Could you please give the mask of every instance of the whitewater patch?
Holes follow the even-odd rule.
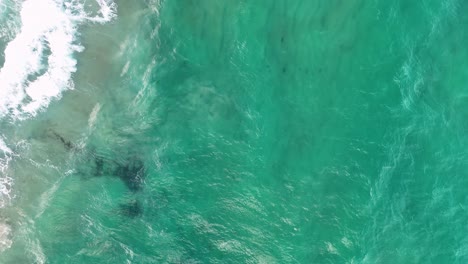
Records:
[[[1,137],[0,140],[0,208],[5,207],[7,203],[12,199],[10,195],[13,182],[12,178],[8,176],[7,171],[9,162],[11,161],[13,154],[12,150],[8,147]]]
[[[12,244],[11,233],[11,226],[4,222],[0,222],[0,252],[4,251],[6,249],[10,248]]]
[[[84,1],[70,0],[27,0],[22,3],[20,12],[21,22],[21,29],[14,39],[8,43],[5,49],[5,64],[0,70],[0,118],[7,116],[13,119],[23,119],[33,116],[46,107],[52,100],[60,97],[63,91],[73,88],[72,74],[77,70],[76,66],[77,62],[74,55],[84,49],[77,39],[79,35],[78,29],[80,25],[87,22],[98,23],[105,23],[111,21],[116,15],[116,4],[108,0],[95,0],[99,8],[97,15],[85,10]]]
[[[0,138],[0,151],[4,153],[4,154],[8,154],[12,153],[11,149],[7,147],[6,143],[4,142],[2,138]]]
[[[92,111],[89,116],[88,122],[88,126],[91,130],[94,126],[97,118],[97,116],[100,110],[101,106],[98,102],[93,108]]]

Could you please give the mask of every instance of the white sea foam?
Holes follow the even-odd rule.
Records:
[[[101,106],[98,102],[93,108],[93,109],[89,116],[88,122],[88,126],[91,130],[93,128],[96,121],[97,115],[99,113]]]
[[[96,22],[105,23],[113,19],[116,15],[116,4],[113,2],[109,0],[96,0],[100,7],[100,11],[101,16],[94,17],[88,18],[91,20]]]
[[[6,206],[11,200],[12,199],[11,194],[11,190],[13,183],[13,179],[10,177],[6,176],[2,176],[1,178],[0,176],[0,208],[2,208]]]
[[[11,226],[4,222],[0,222],[0,252],[1,252],[11,247],[12,243],[11,236]]]
[[[8,154],[12,153],[11,149],[7,147],[6,143],[4,142],[2,138],[0,138],[0,151],[4,153],[4,154]]]
[[[109,22],[116,15],[116,4],[108,0],[96,0],[100,8],[99,15],[89,15],[85,12],[83,2],[75,0],[70,1],[60,0],[25,0],[21,7],[21,29],[14,39],[8,44],[5,50],[5,63],[0,72],[0,118],[9,115],[17,119],[23,119],[34,115],[49,104],[52,99],[60,97],[64,90],[73,89],[72,75],[76,70],[76,61],[74,54],[83,50],[77,39],[79,34],[78,29],[79,25],[88,21],[99,23]]]
[[[2,136],[0,136],[0,208],[4,207],[8,204],[11,199],[11,191],[13,184],[13,180],[8,173],[8,165],[12,159],[15,155],[11,148],[6,144]]]
[[[0,140],[0,208],[4,207],[8,204],[11,199],[11,190],[13,183],[12,177],[9,177],[7,171],[9,162],[10,162],[13,155],[12,151],[5,143],[1,137]],[[2,243],[0,237],[0,244]],[[1,238],[1,233],[0,236]]]

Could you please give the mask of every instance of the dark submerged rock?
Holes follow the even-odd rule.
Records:
[[[104,163],[103,159],[101,157],[97,156],[96,156],[94,160],[95,163],[94,176],[101,176],[103,175]]]
[[[145,172],[145,167],[143,161],[137,157],[132,157],[124,164],[117,167],[115,174],[124,182],[128,189],[134,192],[140,191],[142,189],[144,181],[146,170]]]
[[[75,148],[74,144],[64,138],[56,132],[54,131],[52,131],[53,136],[57,139],[60,140],[67,150],[71,150]]]
[[[131,218],[134,218],[142,215],[143,211],[143,208],[141,204],[138,200],[133,200],[129,202],[128,203],[119,205],[119,210],[121,214]]]

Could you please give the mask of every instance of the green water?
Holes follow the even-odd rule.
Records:
[[[2,132],[10,142],[21,142],[14,149],[18,153],[8,169],[15,182],[11,205],[1,209],[1,215],[12,227],[12,246],[0,254],[0,263],[466,263],[468,259],[468,147],[468,29],[468,2],[459,0],[390,1],[222,0],[138,0],[128,1],[120,0],[116,20],[108,24],[82,26],[80,39],[86,49],[77,55],[78,69],[74,75],[75,89],[67,92],[34,118],[19,122],[2,122]]]

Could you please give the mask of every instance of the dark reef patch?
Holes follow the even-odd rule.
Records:
[[[64,138],[56,132],[54,131],[52,131],[52,135],[62,143],[67,150],[71,150],[75,148],[74,144]]]
[[[115,175],[121,179],[125,184],[128,188],[130,190],[134,192],[140,191],[142,189],[145,177],[146,171],[144,163],[139,157],[134,156],[129,159],[123,164],[119,164],[115,171]]]
[[[120,204],[119,206],[119,210],[121,214],[131,218],[134,218],[142,215],[143,213],[143,208],[141,204],[138,200],[133,200],[125,204]]]
[[[94,160],[95,164],[94,172],[94,176],[102,176],[103,174],[104,165],[104,161],[101,157],[97,156]]]
[[[105,176],[116,177],[120,179],[130,191],[135,192],[141,191],[143,188],[144,182],[146,175],[146,170],[145,165],[142,159],[135,155],[131,156],[127,159],[122,161],[111,160],[99,155],[93,150],[84,158],[88,161],[89,167],[83,169],[82,175],[88,175],[94,177],[100,177]]]

